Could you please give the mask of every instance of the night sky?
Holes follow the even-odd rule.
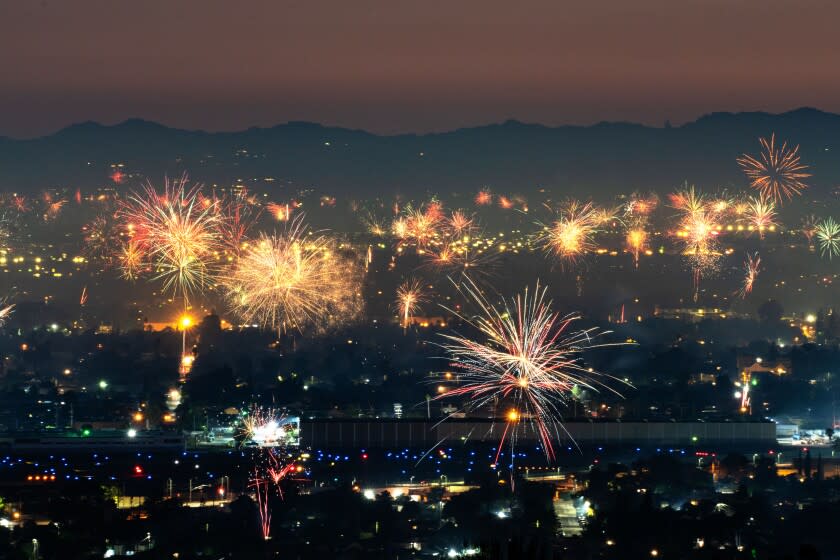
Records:
[[[598,0],[594,1],[426,0],[411,2],[400,0],[228,0],[0,0],[0,135],[24,137],[49,133],[70,123],[91,120],[112,123],[136,116],[178,127],[227,130],[305,120],[385,132],[442,130],[511,119],[550,124],[586,124],[604,120],[626,120],[661,125],[666,118],[677,124],[711,111],[784,110],[806,105],[840,113],[840,43],[836,35],[840,4],[835,0]]]

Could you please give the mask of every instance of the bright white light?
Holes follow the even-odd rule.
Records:
[[[496,513],[496,514],[498,518],[503,519],[507,517],[507,513],[505,511],[501,510]]]
[[[129,438],[133,438],[137,436],[137,432],[134,428],[128,430],[127,434]]]
[[[374,500],[375,498],[375,494],[373,490],[369,489],[363,491],[363,497],[369,500]]]
[[[450,558],[456,558],[458,555],[457,551],[454,549],[449,549],[447,556]]]

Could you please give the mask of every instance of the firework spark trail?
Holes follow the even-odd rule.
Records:
[[[67,201],[62,199],[63,200],[54,200],[46,204],[43,215],[43,221],[49,221],[53,220],[57,218]]]
[[[742,299],[745,299],[747,295],[751,293],[756,279],[760,271],[761,258],[757,252],[753,254],[747,254],[747,258],[744,264],[745,271],[743,284],[738,293]]]
[[[408,329],[412,316],[420,310],[420,305],[428,300],[423,290],[421,282],[417,279],[409,279],[399,286],[397,290],[397,296],[395,304],[401,319],[401,323],[404,330]]]
[[[759,191],[764,197],[772,199],[781,205],[785,199],[790,200],[796,195],[800,195],[807,186],[803,181],[811,176],[806,165],[802,164],[799,155],[799,146],[789,149],[785,141],[779,149],[775,142],[775,133],[769,139],[759,138],[762,150],[758,158],[746,154],[736,160],[751,183],[751,187]]]
[[[128,280],[136,280],[139,276],[146,266],[145,258],[146,254],[140,243],[134,240],[130,239],[122,245],[117,256],[120,264],[120,268],[122,277]]]
[[[119,210],[119,215],[127,224],[133,235],[129,243],[134,242],[132,250],[142,252],[156,274],[153,279],[162,281],[164,291],[171,291],[175,297],[182,296],[186,308],[190,296],[210,286],[216,263],[214,261],[223,247],[219,228],[220,222],[215,203],[202,203],[200,184],[189,188],[186,174],[174,182],[166,178],[163,194],[158,193],[150,182],[141,193],[132,193]]]
[[[264,540],[270,539],[271,521],[271,510],[269,505],[270,493],[270,481],[265,479],[261,478],[259,473],[255,468],[251,484],[254,487],[260,520],[261,532]]]
[[[473,277],[480,276],[484,277],[492,275],[499,257],[499,253],[483,248],[471,247],[469,242],[457,241],[448,241],[435,248],[427,250],[424,254],[425,260],[422,268],[430,268],[446,276],[457,275],[469,275]]]
[[[106,213],[96,217],[82,228],[84,248],[82,253],[89,262],[101,263],[104,269],[111,268],[119,254],[119,247],[121,232],[112,213]]]
[[[467,397],[466,410],[474,410],[495,402],[512,408],[507,412],[505,433],[499,445],[500,450],[506,438],[516,438],[526,422],[538,436],[547,459],[554,460],[553,436],[562,425],[560,408],[567,403],[575,386],[596,390],[606,388],[614,392],[601,380],[608,377],[591,371],[581,365],[581,355],[584,350],[614,345],[593,343],[593,339],[603,334],[595,328],[572,332],[569,327],[580,317],[572,315],[561,316],[551,310],[551,301],[546,298],[547,290],[538,284],[532,294],[528,291],[500,307],[490,303],[473,283],[466,282],[460,290],[478,307],[477,317],[468,317],[456,311],[448,310],[481,333],[483,340],[479,341],[457,334],[441,334],[446,341],[438,345],[449,355],[451,366],[459,371],[459,385],[435,398]]]
[[[0,310],[0,326],[4,325],[8,320],[14,310],[15,304],[6,304],[4,300],[1,305]]]
[[[284,330],[292,329],[301,332],[309,327],[322,330],[354,320],[362,310],[361,286],[362,266],[356,259],[339,250],[336,243],[325,235],[311,234],[300,216],[291,221],[285,231],[271,235],[264,234],[243,252],[228,275],[221,278],[229,302],[234,313],[247,323],[256,323],[265,328]]]
[[[385,237],[388,232],[388,228],[385,221],[375,216],[372,212],[369,212],[361,218],[361,221],[368,233],[376,237]]]
[[[254,490],[260,518],[262,534],[265,539],[270,538],[271,514],[270,501],[273,489],[282,500],[283,494],[280,483],[296,470],[295,463],[287,456],[280,453],[291,443],[287,429],[290,424],[284,423],[285,415],[275,409],[252,405],[242,420],[241,434],[245,441],[252,441],[258,444],[252,454],[254,465],[249,484]]]
[[[809,244],[809,248],[813,249],[813,240],[815,235],[817,231],[818,221],[817,217],[812,214],[804,217],[802,221],[802,233],[806,238]]]
[[[822,257],[827,256],[830,260],[836,255],[840,254],[840,223],[836,222],[832,217],[828,217],[816,225],[815,234],[820,247],[820,253]]]
[[[259,219],[262,210],[257,208],[248,195],[247,190],[243,189],[241,191],[214,201],[213,206],[217,211],[219,236],[225,249],[235,256],[239,255],[250,231]]]

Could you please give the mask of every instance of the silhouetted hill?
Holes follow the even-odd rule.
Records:
[[[776,133],[777,138],[801,145],[802,160],[813,168],[813,195],[822,196],[840,182],[840,162],[833,152],[840,148],[840,115],[804,108],[780,114],[759,113],[714,113],[682,126],[658,128],[626,123],[601,123],[591,126],[550,127],[513,121],[434,134],[382,136],[360,131],[296,121],[272,127],[220,133],[180,130],[135,118],[110,127],[91,122],[73,125],[47,137],[24,140],[0,138],[0,190],[26,190],[60,186],[88,188],[108,184],[109,164],[123,162],[128,171],[155,179],[187,170],[195,180],[223,185],[242,180],[269,189],[310,186],[338,196],[421,196],[427,192],[446,194],[454,190],[469,195],[484,185],[502,192],[529,194],[543,187],[556,196],[567,195],[605,197],[638,189],[664,192],[685,180],[707,189],[723,187],[742,189],[747,184],[734,159],[741,154],[758,152],[758,137]],[[273,177],[276,182],[262,183],[264,177]]]

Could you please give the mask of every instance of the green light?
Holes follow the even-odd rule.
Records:
[[[697,442],[699,438],[696,435],[691,437],[691,441],[696,443]]]
[[[88,428],[84,428],[82,431],[82,436],[87,437],[91,435],[91,430]]]
[[[757,378],[753,378],[751,381],[751,383],[754,387],[755,386],[759,383],[758,382]]]

